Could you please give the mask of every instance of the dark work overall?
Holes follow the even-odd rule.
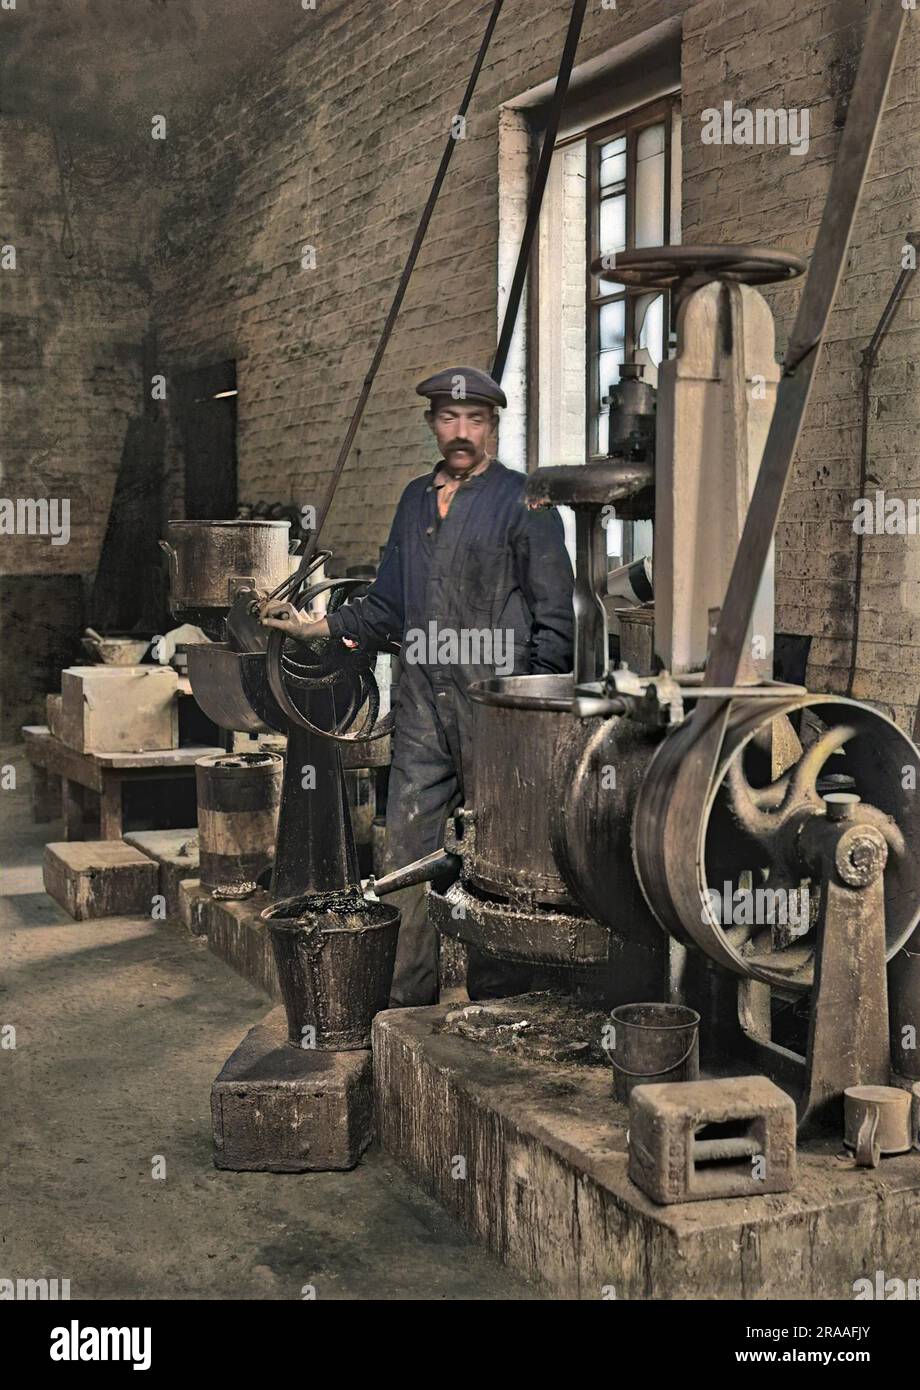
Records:
[[[434,472],[412,481],[401,497],[377,578],[366,595],[329,616],[331,635],[353,637],[373,647],[391,639],[402,643],[404,658],[412,649],[413,633],[458,632],[471,629],[510,632],[514,674],[571,671],[574,614],[572,604],[573,575],[557,511],[529,511],[523,504],[525,476],[493,460],[486,471],[459,484],[446,516],[438,523]],[[425,660],[401,661],[388,800],[386,872],[398,868],[441,847],[447,815],[462,802],[470,771],[472,711],[466,691],[471,683],[495,676],[495,665],[438,664],[439,653],[429,648]],[[436,930],[428,925],[423,885],[389,895],[403,913],[391,1002],[402,1006],[435,1002],[438,995],[438,947]],[[470,953],[470,993],[474,993],[476,973],[485,976],[484,962]]]

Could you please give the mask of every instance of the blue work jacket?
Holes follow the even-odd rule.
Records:
[[[486,470],[460,483],[445,517],[438,522],[435,481],[439,467],[409,483],[400,499],[377,577],[365,595],[328,616],[331,635],[351,637],[373,648],[391,640],[403,645],[403,660],[412,651],[415,634],[450,633],[477,630],[501,631],[504,648],[513,648],[513,674],[568,672],[573,667],[573,575],[560,516],[555,509],[531,511],[524,504],[525,475],[493,459]],[[428,659],[418,662],[434,685],[450,684],[464,692],[469,683],[496,675],[495,663],[469,662],[459,658],[442,644],[428,644]]]

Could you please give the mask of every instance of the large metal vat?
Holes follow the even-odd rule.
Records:
[[[469,692],[473,707],[473,782],[464,817],[465,878],[490,895],[554,906],[572,906],[572,900],[553,858],[550,830],[554,796],[549,773],[552,752],[560,741],[578,734],[579,726],[572,716],[573,678],[572,674],[499,677],[472,685]]]
[[[167,539],[160,543],[170,558],[170,610],[173,615],[206,625],[209,617],[224,617],[241,582],[264,592],[272,590],[290,575],[289,536],[290,523],[285,521],[199,520],[173,520],[167,524]]]

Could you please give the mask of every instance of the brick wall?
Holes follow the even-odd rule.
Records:
[[[163,350],[174,367],[237,356],[241,497],[280,496],[304,504],[317,502],[370,358],[484,28],[488,8],[460,0],[435,8],[411,0],[387,0],[368,7],[349,2],[330,9],[318,4],[316,33],[240,86],[187,132],[173,150],[172,196],[158,241],[172,250],[161,262],[156,316]],[[436,457],[413,386],[435,368],[455,361],[487,366],[497,338],[498,134],[500,104],[555,76],[570,12],[567,0],[507,0],[454,160],[362,427],[324,538],[348,564],[377,557],[402,488]],[[586,62],[685,7],[623,0],[615,11],[597,2],[589,8],[578,58]],[[316,246],[316,270],[299,268],[303,244]]]
[[[138,347],[151,323],[159,335],[159,367],[167,372],[233,357],[238,360],[240,493],[316,504],[366,368],[485,22],[485,9],[457,0],[434,11],[415,0],[320,0],[305,37],[212,103],[169,109],[169,136],[154,162],[107,134],[75,152],[67,189],[77,254],[61,257],[63,196],[49,128],[19,121],[4,143],[4,199],[17,224],[3,231],[22,248],[21,272],[6,278],[3,493],[65,493],[77,499],[70,547],[5,542],[0,568],[12,573],[90,572],[95,564],[126,429],[144,389]],[[586,63],[671,16],[683,15],[684,240],[761,241],[808,253],[813,245],[864,21],[865,0],[705,0],[696,4],[622,0],[614,10],[591,4],[578,58]],[[413,388],[420,376],[450,360],[488,363],[497,328],[499,106],[554,76],[568,17],[568,0],[508,1],[417,270],[326,532],[344,564],[376,557],[402,486],[435,456]],[[852,507],[859,474],[859,358],[897,276],[905,231],[918,225],[918,24],[912,14],[778,538],[778,628],[814,634],[810,678],[817,689],[845,687],[854,601]],[[862,638],[854,692],[894,703],[902,721],[912,721],[920,680],[917,541],[871,536],[866,540]],[[913,461],[920,284],[914,283],[882,351],[872,390],[869,473],[890,493],[907,493],[918,481]],[[699,112],[726,99],[741,105],[809,106],[811,149],[803,160],[780,149],[701,145]],[[782,348],[798,296],[798,287],[770,293]],[[180,459],[173,445],[167,512],[181,508]],[[316,269],[300,268],[304,245],[315,246]]]
[[[751,5],[741,0],[705,0],[686,15],[683,31],[684,240],[772,244],[807,257],[814,246],[859,51],[866,7],[861,0],[779,0]],[[908,22],[854,231],[847,267],[838,293],[777,538],[777,630],[813,635],[808,683],[817,690],[847,692],[855,596],[856,537],[851,526],[860,470],[861,357],[899,274],[906,232],[920,228],[920,28],[915,14]],[[912,728],[920,688],[920,537],[868,536],[866,540],[861,602],[861,632],[853,694],[893,705],[900,723]],[[920,275],[912,282],[881,352],[871,389],[868,474],[890,495],[915,496],[920,477],[915,453],[920,406],[916,364],[920,355]],[[804,157],[782,148],[704,145],[700,142],[701,112],[728,99],[743,107],[810,108],[810,148]],[[767,293],[777,318],[777,349],[783,351],[800,292],[797,286]]]
[[[0,372],[0,415],[2,419],[2,497],[71,499],[71,539],[59,546],[40,536],[3,536],[0,542],[0,575],[91,573],[97,561],[128,423],[140,411],[139,349],[149,323],[149,291],[141,268],[143,219],[127,148],[83,140],[74,135],[56,143],[48,123],[3,117],[2,146],[3,242],[15,246],[17,268],[4,271]]]
[[[143,152],[72,133],[56,138],[45,120],[3,117],[0,123],[0,178],[3,214],[0,242],[15,248],[16,266],[0,272],[3,295],[0,313],[0,496],[6,499],[55,499],[69,502],[69,541],[54,545],[46,534],[0,535],[0,739],[14,739],[22,722],[44,722],[44,692],[58,688],[58,670],[79,656],[77,640],[85,620],[83,591],[97,564],[128,431],[142,411],[141,345],[149,329],[150,290],[143,273],[145,215],[140,190],[152,187],[139,173]]]
[[[317,15],[316,32],[241,85],[173,146],[156,313],[164,352],[174,365],[238,357],[241,494],[316,502],[364,372],[485,17],[459,2],[433,14],[427,6],[393,0],[370,8],[344,3]],[[578,58],[587,62],[664,18],[683,12],[684,240],[772,243],[806,254],[813,246],[864,22],[864,0],[707,0],[691,7],[622,1],[615,11],[591,6]],[[554,75],[569,10],[564,0],[534,8],[528,0],[508,1],[442,198],[325,537],[347,563],[375,557],[402,486],[434,457],[412,390],[416,379],[449,359],[486,364],[495,341],[499,105]],[[850,523],[859,471],[859,359],[898,272],[905,230],[918,223],[917,25],[910,22],[778,538],[777,627],[814,635],[810,677],[816,688],[845,689],[854,598],[855,539]],[[869,538],[866,549],[863,632],[854,692],[894,704],[900,719],[911,723],[920,685],[920,625],[913,541]],[[920,285],[913,287],[883,351],[873,388],[870,469],[891,490],[911,484],[911,446],[918,397],[912,392]],[[810,107],[810,151],[804,159],[777,148],[702,145],[699,112],[728,98],[737,105]],[[782,348],[798,298],[798,287],[770,293]],[[299,268],[303,244],[316,246],[316,269]]]

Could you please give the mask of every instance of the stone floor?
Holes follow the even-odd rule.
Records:
[[[14,1025],[16,1049],[0,1048],[0,1113],[4,1197],[0,1211],[0,1278],[69,1278],[72,1299],[300,1299],[309,1284],[319,1299],[531,1300],[543,1296],[473,1244],[435,1202],[425,1197],[385,1155],[372,1149],[352,1173],[304,1175],[234,1174],[212,1168],[209,1095],[211,1081],[248,1028],[268,1011],[270,1001],[209,953],[205,942],[172,925],[132,917],[74,924],[42,891],[41,858],[44,841],[63,838],[60,824],[32,826],[26,771],[15,749],[0,756],[18,770],[17,789],[0,791],[0,1027]]]

